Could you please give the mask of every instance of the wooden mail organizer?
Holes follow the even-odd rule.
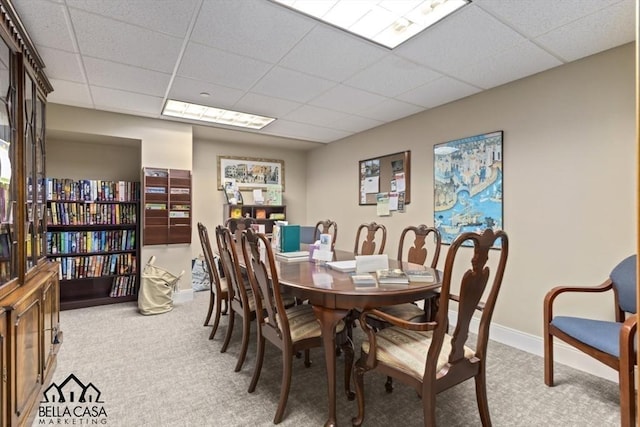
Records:
[[[192,225],[191,216],[191,172],[187,170],[152,168],[143,168],[143,235],[144,245],[155,245],[168,244],[191,243],[191,229]]]

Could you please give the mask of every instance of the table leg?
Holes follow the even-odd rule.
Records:
[[[337,310],[319,306],[312,306],[321,327],[325,357],[327,376],[329,411],[329,417],[324,427],[330,427],[337,426],[336,413],[336,345],[335,335],[336,325],[348,314],[349,310]]]

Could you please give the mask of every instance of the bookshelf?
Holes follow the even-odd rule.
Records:
[[[138,182],[92,180],[80,180],[49,178],[47,182],[47,221],[46,250],[48,259],[59,263],[60,297],[61,310],[136,300],[140,281],[139,250],[139,198],[140,186]]]
[[[192,222],[191,217],[191,172],[187,170],[156,168],[145,167],[143,171],[143,206],[144,212],[143,219],[144,225],[143,229],[144,245],[153,245],[191,243]]]
[[[265,224],[265,233],[272,233],[274,222],[278,220],[286,220],[286,205],[239,205],[225,204],[223,208],[223,222],[230,218],[237,218],[249,216],[256,219],[259,224]]]

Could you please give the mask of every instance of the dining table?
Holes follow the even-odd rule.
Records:
[[[442,282],[442,274],[437,270],[418,265],[389,259],[389,268],[433,270],[434,282],[412,282],[407,285],[385,285],[377,284],[371,287],[356,287],[351,278],[351,273],[334,270],[325,263],[306,260],[291,262],[281,261],[275,258],[279,281],[288,293],[301,300],[307,300],[312,307],[321,327],[326,368],[328,395],[328,418],[324,426],[336,426],[336,326],[354,309],[361,310],[410,302],[433,297]],[[353,260],[356,256],[351,252],[335,250],[335,260]]]

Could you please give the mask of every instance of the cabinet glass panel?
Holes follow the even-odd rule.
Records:
[[[12,175],[14,167],[13,162],[15,155],[15,144],[13,144],[15,132],[15,88],[12,84],[12,73],[13,55],[5,44],[0,42],[0,286],[17,276],[17,245],[13,214],[16,197],[16,187]]]
[[[34,220],[35,230],[35,239],[34,258],[37,259],[41,258],[45,255],[44,251],[45,245],[45,217],[46,207],[45,184],[45,141],[44,134],[45,128],[44,124],[45,116],[45,102],[38,96],[36,100],[35,129],[36,142],[35,147],[36,190],[35,197],[35,216]]]
[[[25,169],[26,191],[25,214],[26,221],[25,226],[25,242],[27,262],[27,269],[34,267],[34,235],[35,231],[34,226],[34,172],[33,165],[35,138],[35,118],[33,80],[25,73],[24,104],[25,134],[25,151]]]

